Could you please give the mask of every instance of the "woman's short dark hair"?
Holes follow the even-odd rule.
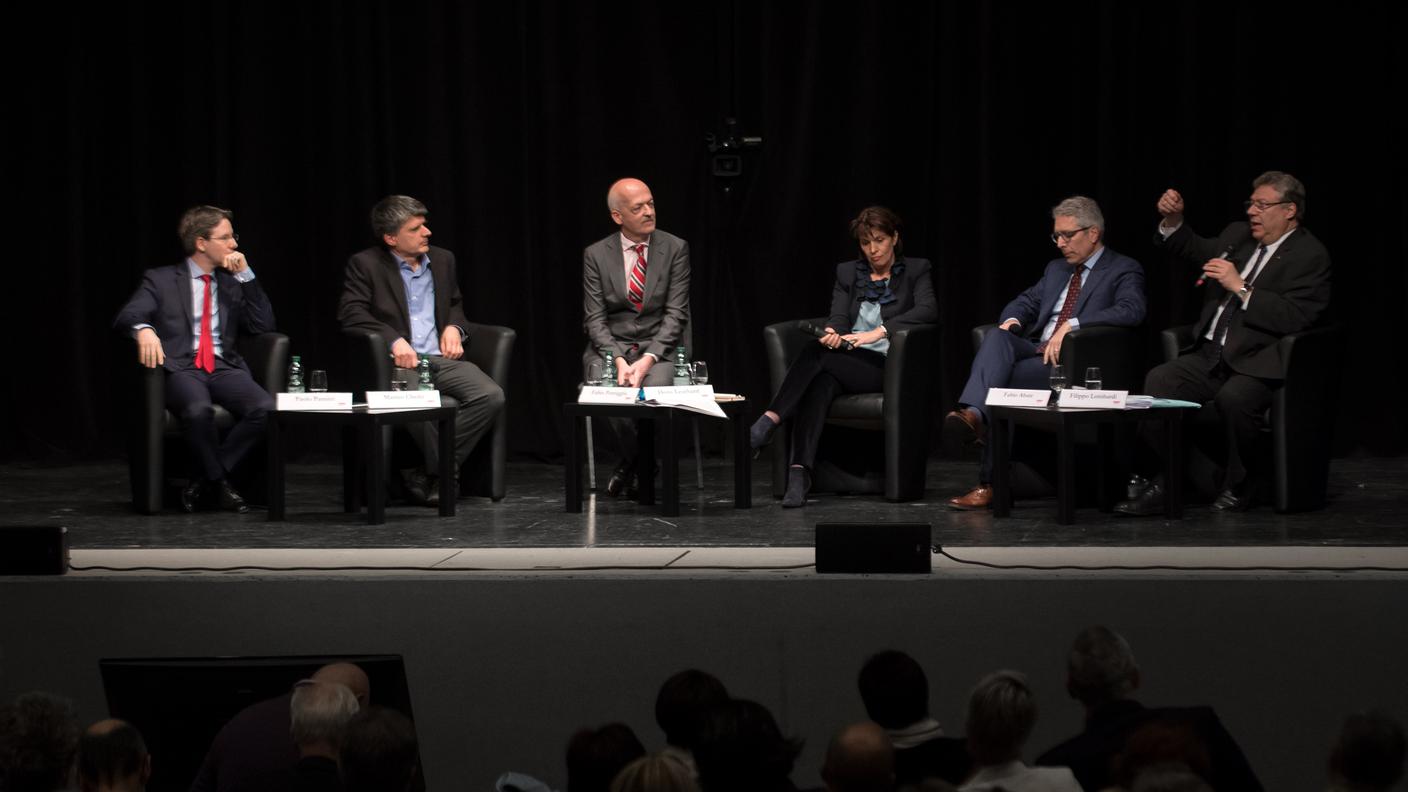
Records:
[[[883,206],[871,206],[863,209],[850,224],[850,231],[853,237],[858,240],[872,232],[878,231],[887,236],[893,237],[897,235],[902,224],[901,218],[893,211]],[[900,246],[897,242],[896,249],[899,250]]]

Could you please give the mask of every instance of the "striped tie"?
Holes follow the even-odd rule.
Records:
[[[632,248],[637,255],[637,259],[631,272],[628,284],[628,299],[638,313],[642,307],[647,264],[645,254],[647,247],[643,244],[638,244]]]

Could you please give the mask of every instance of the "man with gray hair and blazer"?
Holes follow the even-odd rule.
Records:
[[[584,303],[583,329],[590,340],[583,356],[584,381],[592,379],[592,362],[601,361],[603,348],[614,359],[617,385],[634,388],[671,384],[673,371],[667,360],[676,346],[682,345],[689,320],[689,288],[690,268],[688,242],[656,228],[655,201],[648,186],[638,179],[627,178],[616,181],[608,190],[607,205],[619,231],[585,248],[583,269]],[[607,485],[607,494],[617,496],[629,486],[634,476],[635,432],[632,422],[622,418],[609,421],[620,442],[624,457]],[[665,359],[668,365],[655,365]]]

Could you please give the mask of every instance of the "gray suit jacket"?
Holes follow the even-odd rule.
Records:
[[[689,288],[690,270],[688,242],[658,229],[652,234],[647,254],[647,267],[642,308],[638,313],[627,298],[625,267],[619,232],[585,248],[583,270],[584,306],[583,328],[590,342],[583,360],[599,359],[599,350],[604,347],[613,350],[615,356],[624,356],[631,345],[638,344],[642,353],[650,353],[662,360],[670,360],[674,347],[684,343],[684,333],[689,321]]]

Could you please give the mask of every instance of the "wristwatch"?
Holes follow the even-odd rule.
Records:
[[[1240,301],[1245,305],[1251,292],[1251,287],[1244,282],[1243,286],[1239,289],[1236,293]]]

